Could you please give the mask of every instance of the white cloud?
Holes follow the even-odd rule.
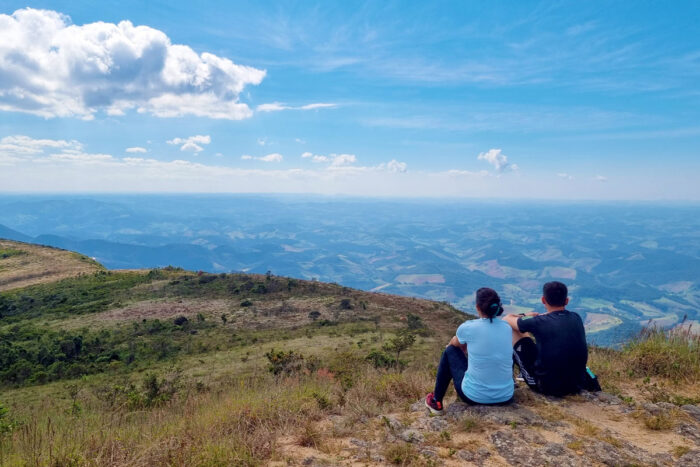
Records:
[[[108,154],[84,152],[79,141],[36,139],[25,136],[8,136],[0,139],[0,187],[6,192],[98,193],[104,192],[259,193],[309,193],[372,196],[437,197],[551,198],[560,199],[636,199],[699,200],[696,184],[697,171],[687,171],[683,173],[637,175],[633,173],[617,174],[614,183],[601,184],[592,177],[579,177],[566,184],[548,184],[551,173],[529,173],[519,177],[500,177],[498,172],[484,170],[474,172],[458,169],[442,171],[416,170],[401,172],[405,164],[395,160],[373,166],[344,165],[334,166],[327,164],[308,169],[298,168],[281,169],[268,166],[264,168],[243,168],[199,163],[183,160],[158,160],[153,158],[129,156],[119,157]]]
[[[574,177],[571,175],[567,173],[558,173],[557,176],[564,179],[569,180],[573,180]]]
[[[352,154],[332,154],[328,157],[330,157],[331,165],[334,166],[343,166],[347,165],[354,164],[357,160],[356,156]]]
[[[300,144],[305,144],[306,141],[300,138],[295,138],[295,142],[296,142]]]
[[[313,153],[309,152],[305,152],[300,156],[303,158],[309,159],[313,162],[318,163],[322,163],[330,161],[330,160],[327,156],[321,155],[314,155]]]
[[[315,110],[325,108],[333,108],[337,107],[337,104],[331,103],[314,103],[298,106],[291,106],[283,103],[277,102],[272,102],[259,105],[256,107],[256,111],[261,112],[273,112],[287,110]]]
[[[599,182],[607,182],[608,180],[608,178],[604,176],[600,175],[596,175],[594,179]]]
[[[236,120],[250,117],[253,111],[238,99],[245,86],[259,84],[265,77],[266,71],[235,64],[230,60],[206,52],[199,54],[186,45],[173,44],[164,32],[147,26],[135,26],[129,21],[114,23],[97,22],[83,25],[72,25],[69,17],[58,12],[28,8],[15,11],[12,15],[0,14],[0,110],[25,112],[44,117],[77,117],[90,120],[100,109],[111,115],[122,115],[131,109],[161,117],[174,117],[187,115]]]
[[[273,103],[262,104],[257,106],[256,110],[259,112],[271,112],[284,110],[289,108],[277,102],[273,102]]]
[[[257,144],[261,146],[264,146],[269,143],[268,142],[267,138],[258,138],[257,140]]]
[[[386,164],[386,168],[391,172],[398,172],[402,173],[407,171],[407,164],[404,162],[400,162],[394,159],[393,159],[387,163]]]
[[[282,155],[278,153],[274,153],[263,156],[256,158],[264,162],[281,162],[283,159],[283,155]]]
[[[125,150],[128,153],[146,153],[147,151],[148,150],[142,147],[130,147]]]
[[[7,136],[0,139],[0,153],[19,155],[36,154],[43,152],[45,148],[60,149],[68,149],[78,151],[82,149],[82,144],[74,140],[69,141],[63,140],[39,139],[35,139],[22,135],[15,135],[13,136]]]
[[[308,159],[315,163],[330,163],[330,166],[336,167],[349,165],[353,164],[358,161],[354,154],[331,154],[327,156],[326,155],[314,154],[310,152],[305,152],[301,154],[301,158]]]
[[[211,137],[208,135],[196,135],[186,138],[180,138],[178,137],[171,140],[166,141],[167,144],[176,145],[180,145],[180,151],[187,151],[197,153],[201,152],[204,148],[200,145],[207,145],[211,143]]]
[[[267,155],[255,157],[250,155],[245,155],[241,156],[241,160],[259,160],[265,162],[282,162],[283,158],[283,155],[278,153],[272,153]]]
[[[302,105],[304,106],[297,107],[297,109],[304,110],[312,110],[324,108],[333,108],[337,107],[337,104],[331,103],[311,103],[313,104]]]
[[[487,162],[493,166],[498,172],[502,172],[510,170],[517,170],[518,166],[515,164],[510,164],[506,155],[502,153],[502,149],[490,149],[489,151],[480,153],[478,156],[478,160],[483,160]]]

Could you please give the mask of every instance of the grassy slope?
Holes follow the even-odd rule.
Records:
[[[91,273],[104,268],[100,265],[84,255],[73,252],[14,241],[0,239],[0,291],[37,284],[51,282],[61,279],[75,276],[85,273]]]
[[[463,455],[485,449],[492,464],[508,463],[490,437],[504,429],[487,417],[464,417],[451,420],[438,431],[423,430],[424,443],[402,442],[398,427],[430,423],[421,412],[409,407],[430,389],[439,352],[464,315],[445,304],[354,290],[331,284],[245,274],[203,275],[172,269],[147,271],[100,272],[0,293],[0,340],[29,355],[39,355],[41,346],[62,354],[58,361],[33,364],[26,379],[0,380],[0,404],[10,410],[0,417],[0,465],[245,465],[298,463],[312,456],[320,464],[365,464],[464,465]],[[655,415],[644,408],[645,403],[697,404],[700,400],[700,352],[697,341],[653,333],[621,351],[591,348],[591,366],[599,373],[605,390],[622,397],[623,405],[603,408],[579,395],[555,402],[532,395],[526,388],[517,389],[517,402],[557,426],[536,431],[586,463],[598,463],[587,450],[597,442],[624,453],[624,442],[677,459],[694,447],[693,440],[676,432],[681,426],[699,427],[683,410],[673,409]],[[378,350],[407,325],[407,315],[419,316],[425,325],[414,345],[400,356],[409,364],[403,372],[372,367],[365,358],[371,350]],[[303,360],[290,359],[287,370],[274,377],[268,370],[267,352],[274,348],[303,355]],[[72,357],[70,344],[76,336],[81,338],[81,351]],[[528,432],[513,422],[506,427],[518,436]],[[185,325],[174,325],[174,317],[187,316]]]

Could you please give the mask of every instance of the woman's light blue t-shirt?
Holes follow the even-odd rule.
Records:
[[[467,344],[468,368],[462,382],[462,391],[471,400],[481,403],[497,403],[509,400],[513,395],[514,389],[512,363],[512,334],[511,327],[506,322],[495,318],[492,323],[487,319],[469,320],[458,327],[456,335],[460,343]]]

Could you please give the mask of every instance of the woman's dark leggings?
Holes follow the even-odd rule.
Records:
[[[450,344],[443,352],[438,367],[435,388],[433,393],[435,400],[442,401],[452,380],[458,397],[464,402],[468,404],[474,405],[478,404],[483,405],[506,405],[512,402],[512,398],[504,402],[489,404],[482,404],[474,401],[467,397],[462,391],[462,382],[468,367],[468,360],[466,355],[461,349]]]

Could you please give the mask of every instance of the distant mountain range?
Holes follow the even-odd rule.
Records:
[[[111,268],[147,268],[171,265],[191,270],[266,273],[331,282],[353,287],[449,302],[465,311],[473,311],[473,293],[480,286],[496,287],[510,312],[538,309],[542,283],[556,278],[570,284],[572,308],[584,317],[592,341],[607,345],[621,342],[650,321],[661,326],[677,326],[684,318],[700,329],[700,236],[700,205],[581,203],[574,204],[427,200],[404,201],[286,196],[142,196],[56,196],[38,197],[0,196],[0,237],[78,251]]]

